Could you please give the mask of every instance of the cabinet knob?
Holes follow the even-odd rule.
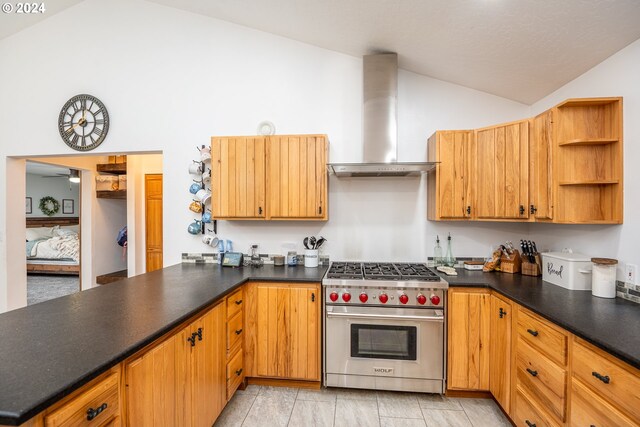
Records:
[[[203,330],[202,328],[198,328],[197,332],[194,333],[198,338],[199,341],[202,341]]]
[[[539,373],[535,370],[533,370],[529,368],[526,369],[528,373],[534,377],[536,377],[538,374]]]
[[[191,347],[194,347],[196,344],[195,334],[192,334],[192,336],[186,339],[189,343],[190,341]]]
[[[240,369],[235,371],[236,375],[239,376],[242,374],[243,370],[241,367]]]
[[[502,318],[507,315],[507,312],[501,307],[500,306],[499,313],[499,317]]]
[[[536,337],[538,336],[539,332],[535,330],[529,329],[527,329],[527,332],[533,336]]]
[[[606,384],[609,384],[610,382],[610,377],[605,375],[605,376],[602,375],[597,372],[593,371],[592,374],[593,376],[601,381]]]
[[[322,206],[319,206],[318,209],[318,214],[322,214]]]
[[[241,300],[237,300],[236,299],[235,304],[238,305],[242,304],[243,300],[242,299]]]
[[[258,208],[258,213],[261,214],[262,214],[262,210],[263,211],[261,207]]]
[[[105,401],[105,403],[94,409],[95,408],[89,408],[86,413],[87,414],[86,419],[89,421],[91,421],[103,412],[108,406],[108,405]]]
[[[535,214],[537,211],[537,207],[536,209],[535,205],[531,204],[530,207],[530,214]]]
[[[528,427],[536,427],[536,424],[529,421],[530,420],[525,420],[525,424],[526,423]]]
[[[520,205],[519,207],[519,211],[520,215],[523,215],[525,213],[525,209],[523,205]]]
[[[240,335],[242,333],[243,329],[241,329],[243,328],[239,329],[235,331],[236,335]]]
[[[315,293],[312,293],[311,296],[311,302],[315,302]]]
[[[471,205],[467,206],[466,211],[466,212],[469,216],[471,213],[471,206],[469,206]]]

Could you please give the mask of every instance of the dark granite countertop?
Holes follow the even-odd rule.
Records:
[[[304,282],[320,282],[326,270],[326,266],[317,268],[264,266],[260,268],[229,269],[213,264],[181,264],[9,312],[0,315],[0,424],[17,425],[25,421],[152,342],[195,314],[219,300],[248,280]]]
[[[542,278],[495,272],[487,273],[457,269],[458,276],[441,276],[453,287],[463,286],[488,287],[580,337],[590,342],[640,370],[640,335],[637,329],[640,324],[640,305],[620,298],[608,299],[593,297],[590,291],[571,291],[541,280]]]

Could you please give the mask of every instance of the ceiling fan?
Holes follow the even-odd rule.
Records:
[[[61,173],[57,173],[54,175],[48,175],[40,176],[43,178],[67,178],[70,182],[75,183],[79,183],[80,181],[79,171],[75,169],[70,169],[68,174]]]

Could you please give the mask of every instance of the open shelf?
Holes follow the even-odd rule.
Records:
[[[615,103],[621,100],[621,98],[615,97],[606,97],[604,98],[586,98],[568,99],[562,103],[557,105],[556,108],[571,107],[596,106],[606,105]]]
[[[118,190],[114,191],[96,191],[96,198],[113,199],[126,199],[127,195],[127,194],[126,190]]]
[[[121,175],[127,173],[127,163],[108,163],[106,164],[97,164],[96,166],[97,172],[103,173],[107,173]]]
[[[612,185],[619,184],[619,180],[592,180],[588,181],[570,181],[560,182],[559,185],[562,186],[566,186],[589,185]]]
[[[619,138],[579,138],[577,139],[573,139],[565,141],[559,143],[559,146],[585,146],[600,145],[604,145],[611,144],[619,142]]]

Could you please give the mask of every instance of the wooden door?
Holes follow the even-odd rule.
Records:
[[[530,188],[531,199],[529,208],[531,214],[536,220],[541,219],[552,219],[552,182],[551,178],[552,168],[552,158],[551,154],[552,150],[552,109],[539,115],[532,119],[531,128],[530,155],[530,175],[531,177]]]
[[[154,347],[142,356],[126,364],[125,369],[126,425],[135,426],[162,426],[171,427],[179,425],[188,425],[185,421],[185,402],[189,401],[189,393],[187,369],[188,351],[186,344],[186,330],[176,334]]]
[[[275,136],[269,137],[267,148],[268,156],[267,168],[268,172],[268,196],[269,204],[268,219],[315,219],[324,220],[328,219],[327,204],[327,172],[326,168],[327,144],[326,136],[320,135],[291,135],[287,136]]]
[[[257,310],[256,335],[256,374],[260,376],[318,381],[320,380],[320,313],[319,286],[314,284],[278,284],[258,283],[256,287]]]
[[[145,174],[145,196],[146,250],[146,271],[149,272],[163,268],[163,178],[162,174]]]
[[[266,158],[265,147],[266,141],[264,137],[213,137],[211,149],[212,159],[211,163],[212,173],[212,211],[214,218],[226,219],[259,218],[265,218],[266,213],[265,194],[265,172]]]
[[[487,219],[520,219],[529,217],[527,208],[529,187],[528,170],[528,141],[529,137],[528,121],[521,121],[476,131],[477,168],[475,185],[477,197],[477,217]]]
[[[511,374],[511,353],[512,307],[509,302],[492,294],[491,299],[490,332],[490,379],[489,383],[491,392],[496,400],[508,414],[510,412]]]
[[[489,356],[491,302],[489,293],[485,290],[476,290],[460,291],[452,289],[449,291],[448,332],[449,347],[448,356],[448,389],[478,390],[489,390]]]
[[[224,305],[222,302],[209,311],[201,318],[192,323],[189,334],[196,334],[196,346],[190,346],[191,352],[191,417],[192,421],[191,426],[196,427],[210,427],[222,411],[226,403],[226,372],[225,315]]]
[[[437,218],[429,219],[459,219],[471,217],[473,207],[471,195],[472,188],[473,168],[475,161],[475,155],[473,147],[473,131],[440,131],[435,134],[436,140],[436,159],[439,163],[436,172],[436,188],[431,190],[436,192],[436,199]]]

